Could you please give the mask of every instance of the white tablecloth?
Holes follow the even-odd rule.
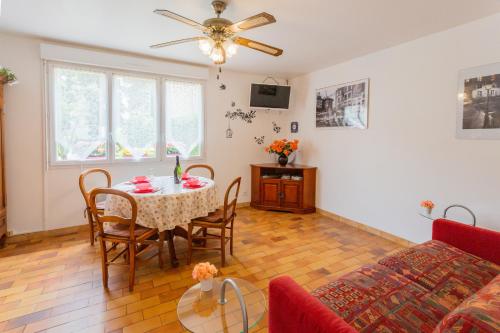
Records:
[[[204,187],[197,189],[184,189],[181,184],[175,184],[173,177],[154,177],[151,183],[153,187],[160,189],[156,193],[136,194],[131,191],[136,187],[128,182],[119,184],[113,187],[119,190],[125,191],[132,195],[136,200],[138,208],[137,224],[151,228],[157,228],[161,231],[174,229],[177,226],[185,226],[194,218],[205,216],[214,211],[218,208],[217,191],[214,181],[203,177],[197,177],[203,182],[207,182]],[[115,215],[129,217],[131,213],[130,210],[130,204],[124,199],[120,197],[112,195],[108,195],[105,208],[105,214]]]

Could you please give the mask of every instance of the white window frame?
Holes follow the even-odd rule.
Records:
[[[206,80],[184,78],[180,77],[148,73],[136,71],[116,69],[98,66],[76,64],[72,63],[56,61],[45,61],[45,91],[47,103],[46,110],[46,134],[47,158],[49,167],[84,165],[117,165],[135,163],[157,163],[163,161],[172,161],[175,157],[166,155],[166,127],[165,129],[166,109],[165,81],[177,81],[201,84],[202,88],[202,116],[201,134],[202,141],[200,145],[200,156],[181,158],[186,161],[205,160],[206,135]],[[105,74],[107,82],[107,114],[108,118],[107,139],[107,158],[102,160],[66,161],[57,161],[55,139],[54,92],[54,68],[63,68],[79,70],[91,71]],[[156,82],[157,96],[157,126],[158,135],[156,145],[156,157],[152,158],[126,159],[117,159],[115,156],[115,142],[113,136],[113,79],[117,75],[154,79]]]

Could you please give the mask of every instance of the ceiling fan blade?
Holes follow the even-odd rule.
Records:
[[[201,24],[197,22],[182,16],[170,11],[166,10],[156,9],[155,11],[154,9],[154,13],[173,19],[185,24],[189,25],[199,30],[204,31],[206,30],[206,27]]]
[[[268,54],[275,56],[280,56],[283,52],[283,50],[272,46],[255,41],[241,37],[238,37],[234,39],[235,43],[255,50]]]
[[[208,39],[208,37],[191,37],[193,38],[188,38],[177,40],[167,42],[163,43],[157,44],[150,46],[150,48],[159,48],[173,45],[190,42],[197,41],[201,40]]]
[[[228,27],[231,32],[235,33],[246,30],[277,22],[273,15],[264,12],[259,14],[258,14],[236,23],[235,23]]]

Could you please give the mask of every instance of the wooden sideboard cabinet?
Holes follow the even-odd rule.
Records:
[[[315,213],[316,167],[290,164],[283,167],[278,164],[272,163],[267,164],[251,164],[251,206],[257,209],[270,210],[286,211],[294,213]]]

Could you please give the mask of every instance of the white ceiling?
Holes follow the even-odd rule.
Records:
[[[362,55],[421,37],[431,33],[444,30],[464,23],[500,12],[500,1],[495,0],[274,0],[230,0],[228,8],[222,16],[234,22],[263,11],[273,14],[277,18],[277,23],[241,33],[242,36],[264,42],[284,49],[283,56],[276,58],[248,49],[241,48],[236,56],[229,60],[225,67],[229,69],[289,77],[323,68]],[[14,31],[62,41],[127,51],[193,63],[210,65],[208,58],[200,53],[196,43],[172,46],[157,50],[148,49],[150,44],[200,35],[195,29],[152,13],[157,8],[170,10],[200,22],[214,16],[209,0],[3,0],[0,21],[0,30]]]

